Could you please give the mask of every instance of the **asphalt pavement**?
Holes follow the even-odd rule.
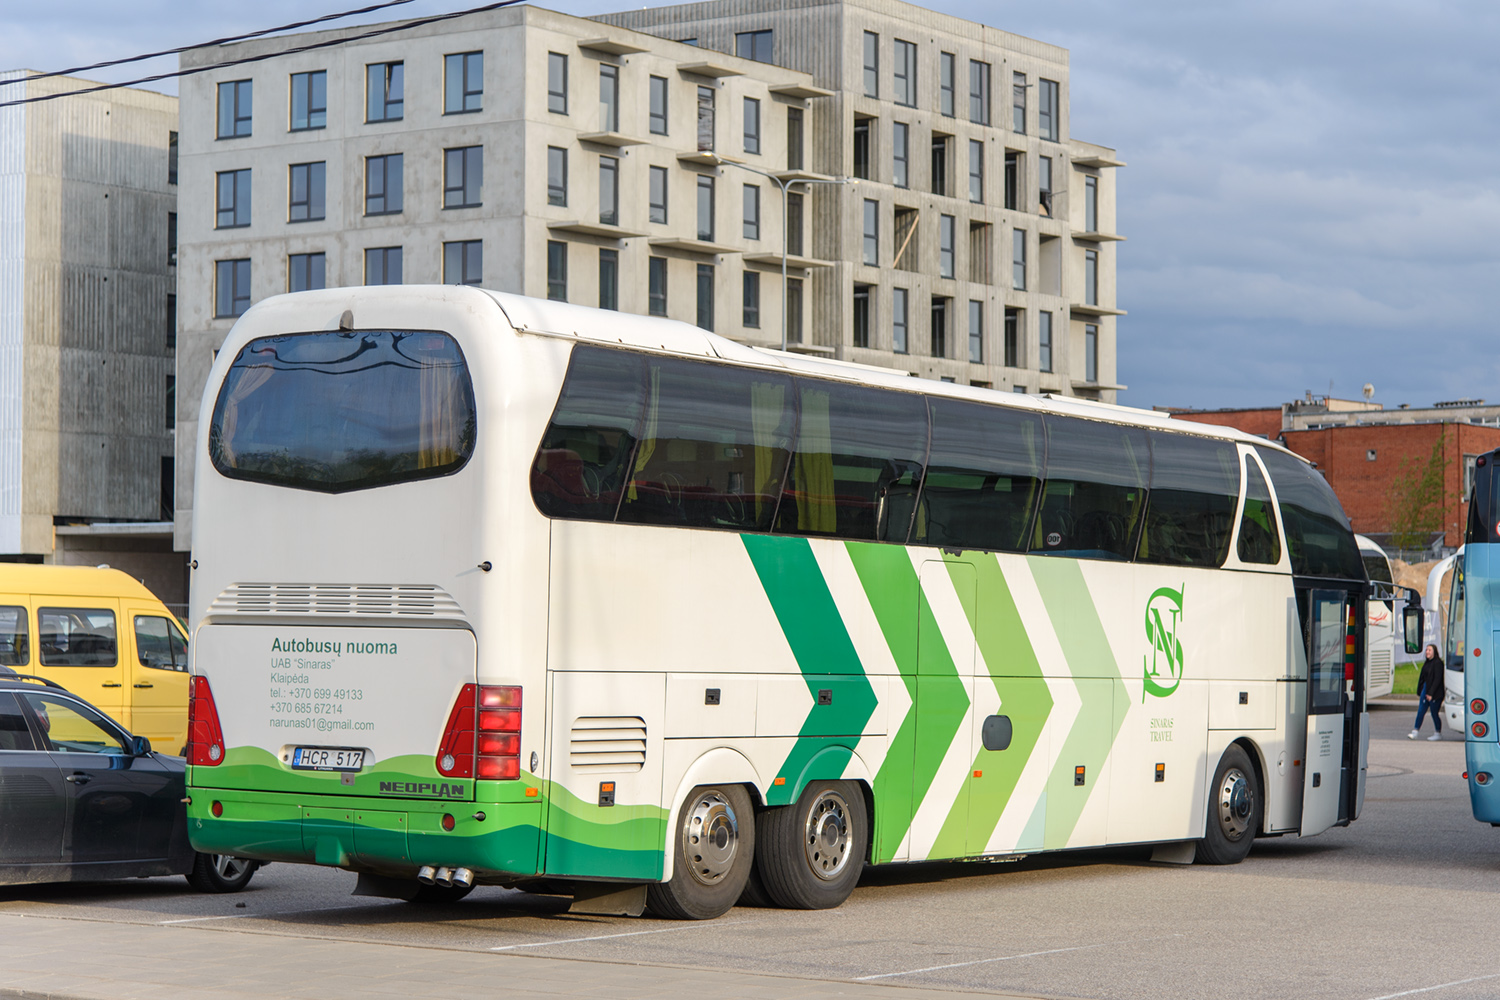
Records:
[[[1154,865],[1143,850],[1073,852],[1006,864],[917,865],[871,870],[843,908],[819,913],[739,908],[711,923],[569,916],[565,900],[485,887],[457,905],[430,907],[348,896],[355,876],[329,869],[273,864],[238,896],[201,896],[179,879],[0,888],[0,996],[195,998],[199,997],[494,996],[885,998],[896,1000],[971,994],[1116,1000],[1213,997],[1384,1000],[1407,996],[1449,1000],[1500,997],[1500,957],[1491,946],[1500,915],[1500,832],[1469,818],[1461,741],[1407,741],[1414,706],[1399,704],[1372,711],[1371,769],[1364,814],[1354,825],[1312,838],[1259,840],[1247,861],[1231,867]]]

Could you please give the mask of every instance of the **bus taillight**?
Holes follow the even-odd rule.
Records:
[[[480,688],[478,718],[477,777],[484,779],[512,780],[519,778],[519,766],[522,690],[519,686],[487,686]]]
[[[1487,708],[1486,702],[1481,698],[1473,698],[1470,704],[1471,712],[1476,715],[1483,714]]]
[[[207,677],[199,675],[191,678],[189,706],[189,723],[187,757],[188,762],[196,766],[216,766],[223,762],[225,749],[220,722]]]
[[[477,684],[464,684],[456,699],[436,755],[436,764],[438,772],[446,777],[473,778],[475,747],[475,699]]]

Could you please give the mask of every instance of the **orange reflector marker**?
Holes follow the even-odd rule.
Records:
[[[1294,759],[1293,764],[1294,767],[1300,767],[1303,762],[1299,759]]]
[[[773,780],[773,785],[777,786],[781,786],[785,785],[786,781],[785,777],[778,777]]]
[[[539,793],[538,789],[534,787],[528,787],[525,792],[525,797],[537,797]]]
[[[978,778],[982,777],[983,771],[977,769],[973,771],[973,777]]]
[[[210,811],[215,818],[221,817],[223,814],[223,804],[219,801],[216,800],[211,803]]]
[[[1463,772],[1462,777],[1466,780],[1468,779],[1469,775],[1470,774],[1467,771]]]
[[[1481,656],[1481,651],[1478,647],[1473,650],[1473,656],[1477,658]]]

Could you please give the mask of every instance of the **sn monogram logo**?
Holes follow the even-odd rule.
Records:
[[[1181,683],[1184,669],[1182,646],[1178,638],[1180,625],[1183,615],[1183,591],[1164,587],[1156,590],[1147,601],[1144,621],[1146,637],[1152,648],[1151,654],[1143,658],[1143,703],[1146,694],[1161,698],[1173,694]]]

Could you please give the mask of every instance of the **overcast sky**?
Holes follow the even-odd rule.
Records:
[[[1131,387],[1120,400],[1131,405],[1272,406],[1308,390],[1356,399],[1366,381],[1387,406],[1468,397],[1500,399],[1493,306],[1500,297],[1500,199],[1494,177],[1500,157],[1496,45],[1500,42],[1500,4],[1482,1],[1393,3],[1386,0],[1193,0],[1061,0],[1021,3],[930,0],[931,7],[1070,48],[1073,137],[1114,147],[1129,166],[1119,172],[1118,252],[1120,380]],[[245,6],[198,0],[79,0],[50,4],[0,0],[0,68],[58,69],[283,23],[355,3],[266,0]],[[396,9],[402,17],[460,8],[464,0],[420,0]],[[603,0],[543,4],[579,16],[621,8]],[[91,74],[112,82],[140,72],[129,67]]]

